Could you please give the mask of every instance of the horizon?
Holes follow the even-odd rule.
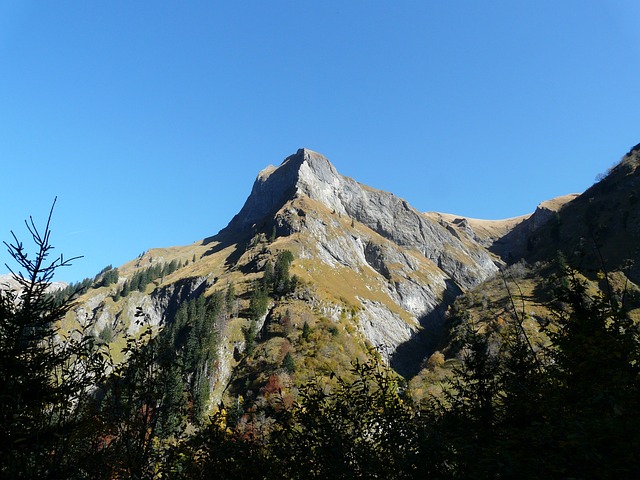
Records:
[[[53,254],[84,257],[57,274],[56,280],[70,282],[93,276],[109,264],[117,267],[151,248],[187,245],[217,233],[240,211],[259,172],[269,164],[278,165],[299,148],[308,148],[328,157],[339,173],[371,187],[393,193],[421,212],[434,211],[467,217],[497,220],[532,213],[539,203],[565,194],[582,193],[639,141],[635,113],[640,105],[635,79],[640,71],[640,35],[634,27],[640,17],[640,4],[632,1],[493,3],[481,6],[471,1],[437,2],[408,1],[393,5],[382,2],[249,2],[242,5],[215,5],[200,1],[185,7],[147,2],[98,5],[70,2],[60,6],[29,1],[0,5],[0,123],[0,154],[3,176],[0,240],[11,241],[11,231],[28,244],[23,221],[31,216],[43,228],[55,196],[58,200],[51,223]],[[11,261],[4,249],[0,254],[0,274]]]

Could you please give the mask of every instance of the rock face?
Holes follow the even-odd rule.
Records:
[[[390,193],[373,189],[341,175],[324,156],[306,149],[300,149],[276,168],[271,165],[260,173],[245,204],[224,231],[236,233],[265,230],[268,225],[275,225],[279,234],[297,235],[304,246],[300,255],[304,261],[320,263],[332,269],[338,276],[343,269],[356,273],[351,283],[362,283],[361,291],[356,294],[360,310],[359,316],[360,330],[372,345],[383,345],[392,362],[401,345],[414,342],[424,342],[424,336],[437,336],[438,321],[447,303],[457,294],[476,285],[496,272],[497,268],[490,254],[470,237],[452,231],[413,208],[404,200]],[[326,279],[327,274],[313,273],[322,269],[308,266],[312,283],[322,285],[325,281],[327,290],[337,288]],[[416,358],[395,358],[396,367],[404,371]],[[402,350],[415,353],[416,349],[406,348]]]
[[[568,204],[575,200],[580,195],[576,194],[571,194],[554,198],[543,202],[538,205],[535,211],[524,220],[513,228],[507,233],[496,241],[489,247],[491,251],[499,255],[506,260],[521,257],[536,247],[535,234],[542,228],[555,223],[559,220],[559,212]]]
[[[219,234],[188,246],[151,250],[119,268],[120,285],[95,286],[82,296],[82,302],[74,312],[77,321],[94,322],[95,334],[135,335],[140,327],[136,313],[142,311],[146,323],[156,328],[172,321],[177,306],[190,299],[236,288],[235,299],[215,325],[219,339],[217,359],[207,366],[215,402],[225,396],[246,347],[245,330],[249,324],[250,298],[270,261],[274,263],[284,249],[294,254],[291,273],[296,276],[297,289],[282,297],[274,295],[269,320],[261,319],[256,326],[264,333],[260,361],[253,366],[260,369],[267,353],[273,365],[279,365],[281,352],[296,342],[304,323],[312,326],[314,340],[304,346],[305,361],[313,357],[310,368],[327,369],[327,358],[343,365],[372,346],[377,348],[395,370],[409,378],[420,369],[421,362],[437,348],[446,309],[456,297],[497,273],[498,266],[524,259],[530,263],[553,258],[560,249],[570,245],[583,263],[599,269],[603,257],[610,272],[628,264],[625,252],[631,252],[634,263],[624,269],[632,281],[639,279],[640,205],[637,192],[640,187],[640,148],[634,148],[606,178],[579,196],[571,195],[543,202],[533,214],[502,220],[481,220],[434,212],[421,213],[391,193],[373,189],[339,174],[334,166],[320,154],[301,148],[278,167],[270,166],[260,172],[242,209]],[[141,292],[136,290],[123,297],[118,288],[148,267],[172,262],[183,266],[155,280]],[[584,239],[606,239],[595,258],[582,247]],[[10,278],[0,276],[0,288],[12,288]]]
[[[180,304],[196,297],[204,291],[207,285],[205,277],[183,278],[175,282],[157,289],[148,295],[140,292],[133,292],[125,299],[120,311],[115,312],[109,308],[110,292],[100,291],[88,297],[73,310],[80,324],[92,323],[95,335],[99,334],[106,326],[116,331],[120,326],[126,326],[127,335],[136,335],[143,326],[149,325],[155,327],[164,325],[167,320],[173,318]],[[143,315],[141,321],[134,321],[139,313]]]
[[[270,166],[261,172],[255,182],[251,194],[240,212],[228,225],[229,230],[242,230],[264,222],[266,217],[277,212],[287,201],[300,196],[306,196],[318,202],[339,215],[345,215],[365,225],[370,229],[400,246],[414,248],[436,264],[462,288],[472,287],[497,271],[491,256],[481,247],[469,238],[463,241],[457,236],[408,205],[406,201],[388,192],[372,189],[338,173],[333,165],[322,155],[306,149],[301,149],[289,157],[277,168]]]
[[[142,292],[135,291],[123,298],[116,296],[117,286],[92,291],[75,313],[78,320],[95,321],[96,334],[106,331],[135,335],[140,326],[136,313],[141,312],[147,324],[157,327],[171,321],[178,304],[202,294],[208,294],[234,282],[243,296],[236,305],[236,320],[241,321],[249,304],[248,293],[266,265],[280,250],[289,249],[295,254],[293,268],[302,285],[294,297],[283,301],[300,302],[325,321],[332,321],[352,335],[353,344],[376,347],[397,371],[408,376],[416,372],[422,360],[438,342],[447,306],[457,295],[477,285],[497,271],[493,256],[470,233],[421,213],[393,194],[368,187],[340,174],[324,156],[306,149],[300,149],[277,167],[270,166],[260,172],[242,209],[219,234],[187,247],[149,252],[142,263],[178,260],[185,266],[168,277],[155,280],[155,285]],[[221,343],[218,364],[214,369],[218,384],[231,376],[238,338],[233,337],[241,327],[231,328],[226,339],[228,317],[220,326]],[[120,267],[120,283],[142,269],[140,258]],[[265,240],[275,230],[274,240]]]
[[[0,274],[0,290],[6,289],[7,290],[16,290],[18,293],[22,288],[19,282],[15,278],[13,274]],[[67,288],[68,284],[61,282],[52,282],[46,287],[46,292],[51,293]]]

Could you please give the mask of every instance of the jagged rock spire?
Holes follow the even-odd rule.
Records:
[[[247,231],[268,221],[290,200],[298,196],[304,195],[325,205],[330,211],[350,217],[400,246],[414,248],[452,277],[461,288],[468,288],[478,283],[497,270],[492,259],[484,249],[471,240],[463,241],[444,227],[432,221],[412,207],[404,200],[390,193],[364,186],[352,179],[339,174],[331,163],[321,154],[302,148],[288,158],[278,167],[269,166],[258,175],[250,195],[242,209],[228,225],[227,230],[235,232]]]
[[[241,210],[232,220],[226,228],[232,231],[240,231],[251,227],[273,214],[289,200],[301,192],[315,198],[312,192],[316,189],[324,190],[328,185],[335,184],[339,175],[334,166],[322,155],[305,148],[300,148],[296,153],[286,158],[278,168],[270,165],[260,172],[254,183],[251,193]]]

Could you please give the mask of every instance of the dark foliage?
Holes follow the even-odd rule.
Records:
[[[137,291],[144,292],[148,284],[159,278],[169,275],[182,267],[182,263],[174,259],[170,263],[166,264],[158,263],[144,269],[137,271],[123,284],[122,288],[118,293],[120,297],[124,297],[133,291]]]
[[[118,269],[115,269],[109,266],[99,274],[98,278],[100,278],[100,285],[105,287],[113,284],[117,284],[119,279],[119,274]]]
[[[640,469],[640,462],[635,454],[640,447],[640,409],[638,402],[640,395],[640,344],[637,327],[627,316],[623,305],[607,292],[588,294],[587,286],[574,271],[567,269],[558,283],[555,319],[548,327],[552,345],[544,351],[534,353],[517,325],[506,333],[502,352],[492,355],[487,348],[488,340],[486,335],[471,331],[467,338],[467,353],[463,367],[456,372],[445,400],[439,404],[436,424],[444,444],[442,464],[447,465],[451,477],[478,478],[514,477],[521,478],[632,478]]]
[[[230,429],[222,414],[182,451],[193,478],[203,478],[216,472],[229,472],[228,478],[344,478],[633,478],[640,472],[640,461],[636,455],[640,446],[639,367],[640,343],[637,327],[628,319],[623,305],[606,292],[590,293],[574,272],[570,270],[558,282],[556,318],[549,323],[550,348],[534,352],[517,317],[512,326],[505,329],[502,342],[497,350],[487,335],[469,328],[464,347],[464,361],[449,380],[443,397],[418,406],[404,399],[393,374],[372,357],[368,362],[353,364],[351,382],[339,377],[333,389],[317,381],[302,387],[297,404],[272,412],[272,424],[268,432]]]
[[[0,289],[0,477],[5,478],[68,478],[90,474],[99,455],[99,436],[91,415],[93,405],[89,395],[90,387],[103,376],[106,369],[105,358],[88,333],[91,325],[79,326],[75,331],[63,332],[56,325],[74,305],[68,301],[59,301],[46,292],[56,270],[70,263],[61,256],[49,262],[51,251],[49,223],[51,214],[43,232],[36,228],[32,218],[26,225],[35,246],[35,255],[31,257],[24,245],[14,236],[14,244],[5,244],[20,269],[14,276],[19,285],[19,291]]]
[[[349,378],[333,375],[329,381],[313,380],[300,388],[297,403],[274,402],[260,421],[244,412],[240,403],[214,414],[207,425],[201,423],[207,404],[216,344],[216,320],[234,308],[235,296],[231,285],[223,292],[185,302],[160,332],[151,328],[143,314],[139,316],[140,334],[126,342],[127,361],[115,366],[101,343],[88,333],[89,325],[71,332],[59,331],[57,324],[73,306],[67,295],[56,299],[45,291],[56,269],[68,263],[61,257],[47,264],[50,251],[48,222],[42,235],[31,220],[27,225],[37,248],[33,259],[16,237],[8,249],[24,273],[15,274],[20,290],[0,290],[0,472],[2,478],[385,478],[637,478],[640,467],[640,339],[638,328],[626,313],[625,292],[612,292],[605,275],[601,290],[593,293],[577,273],[565,267],[554,298],[555,314],[547,323],[550,346],[535,352],[517,314],[497,346],[486,333],[469,328],[463,346],[463,362],[444,386],[444,396],[417,406],[406,399],[394,373],[382,364],[374,352],[366,362],[354,362]],[[255,342],[257,318],[265,312],[269,285],[258,281],[251,302],[247,349]],[[292,287],[287,268],[291,261],[286,254],[275,264],[270,282],[274,295],[283,295]],[[128,286],[138,288],[149,278],[163,274],[166,267],[153,267]],[[285,355],[280,367],[292,373],[296,367],[291,354]],[[187,422],[201,427],[187,436]],[[308,338],[312,329],[305,322],[302,337]],[[237,429],[239,417],[250,419]]]

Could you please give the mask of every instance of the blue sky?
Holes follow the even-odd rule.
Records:
[[[435,210],[479,218],[504,218],[531,212],[541,200],[584,189],[640,140],[638,113],[640,109],[640,1],[374,1],[316,1],[170,2],[166,1],[50,2],[0,1],[0,239],[10,240],[10,229],[26,239],[23,220],[31,214],[42,225],[55,196],[59,196],[53,220],[52,242],[64,256],[85,255],[57,278],[69,281],[92,276],[107,264],[120,265],[149,248],[188,244],[218,232],[240,209],[258,172],[268,164],[277,164],[303,146],[327,155],[340,172],[370,186],[393,192],[421,211]],[[2,249],[0,265],[10,260]]]

